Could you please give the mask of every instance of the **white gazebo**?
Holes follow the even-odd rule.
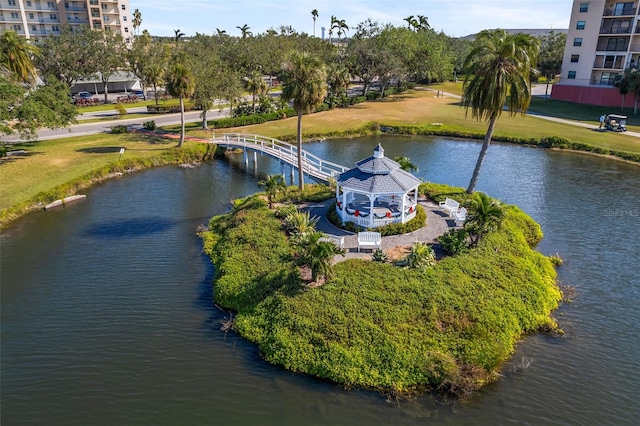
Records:
[[[414,218],[416,213],[418,194],[418,186],[422,182],[410,173],[401,169],[398,163],[384,156],[384,150],[379,144],[374,150],[373,156],[357,162],[356,167],[340,174],[337,178],[336,193],[336,210],[343,222],[352,222],[364,228],[374,228],[393,223],[405,223]]]

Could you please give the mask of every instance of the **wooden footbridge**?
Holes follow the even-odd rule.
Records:
[[[244,160],[247,165],[249,161],[248,152],[252,150],[255,164],[257,161],[257,152],[279,160],[283,167],[283,175],[284,173],[284,164],[290,165],[292,171],[298,168],[297,154],[298,150],[296,146],[287,143],[276,139],[258,135],[237,133],[226,133],[221,137],[213,137],[212,142],[213,144],[230,149],[242,149],[244,152]],[[348,170],[350,168],[324,160],[304,150],[301,150],[303,167],[303,173],[316,180],[327,184],[330,178],[334,178],[341,173]]]

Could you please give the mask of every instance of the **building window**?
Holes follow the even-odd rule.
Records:
[[[29,19],[35,19],[35,17],[33,13],[29,13]]]
[[[583,39],[581,38],[574,38],[573,46],[582,46],[582,43]]]
[[[575,79],[576,77],[576,71],[569,71],[567,77],[569,79]]]
[[[104,16],[104,21],[107,22],[109,21],[109,16]]]
[[[59,31],[59,27],[57,25],[53,25],[52,27],[52,31],[54,32],[58,32]]]
[[[58,19],[56,14],[50,14],[50,20],[54,20],[54,21]]]
[[[125,4],[122,4],[121,7],[122,10],[126,10],[126,8]]]
[[[127,21],[127,17],[125,16],[123,16],[123,21],[126,22]]]
[[[612,85],[614,80],[617,73],[615,73],[603,72],[600,79],[600,84],[605,85]]]
[[[54,8],[55,6],[54,2],[49,1],[48,0],[47,5],[49,8]]]
[[[16,19],[20,18],[19,17],[18,13],[14,12],[11,12],[11,18]]]
[[[26,2],[28,7],[31,7],[32,6],[32,2],[30,0]]]
[[[37,32],[37,27],[36,25],[32,25],[31,30],[31,31],[36,32]]]
[[[124,27],[124,32],[126,33],[130,32],[128,30],[128,27]]]
[[[126,38],[125,40],[128,45],[130,42],[130,38]]]
[[[17,32],[21,32],[22,30],[21,25],[15,24],[13,26],[14,31]]]
[[[590,3],[580,3],[579,12],[584,13],[588,12],[589,4]]]
[[[15,0],[8,0],[8,5],[11,6],[16,6],[16,4]]]
[[[579,60],[579,55],[575,54],[573,54],[572,56],[571,54],[570,62],[575,63],[577,63]]]
[[[577,21],[576,28],[576,29],[580,30],[584,30],[586,25],[586,21]]]

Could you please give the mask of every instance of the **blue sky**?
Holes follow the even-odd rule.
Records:
[[[130,0],[131,10],[139,9],[143,19],[141,30],[146,29],[153,35],[169,36],[174,34],[174,29],[179,29],[189,37],[195,33],[214,34],[218,28],[238,37],[241,32],[235,27],[247,24],[254,35],[282,25],[292,25],[295,30],[313,35],[313,22],[311,11],[317,8],[319,15],[316,24],[316,35],[320,36],[322,26],[329,27],[331,14],[344,21],[352,28],[369,17],[375,21],[401,26],[406,25],[402,18],[412,15],[425,15],[433,28],[452,36],[464,36],[484,29],[499,28],[513,29],[522,28],[568,28],[571,9],[572,0],[374,0],[272,0],[266,1],[244,0]]]

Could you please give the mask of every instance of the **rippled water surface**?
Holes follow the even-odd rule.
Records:
[[[562,338],[537,335],[525,336],[512,360],[504,366],[502,379],[470,399],[453,403],[428,395],[407,401],[389,403],[378,393],[350,390],[291,373],[264,363],[253,345],[219,330],[224,315],[211,302],[212,265],[204,255],[195,229],[213,215],[227,211],[231,200],[258,191],[257,181],[281,169],[275,161],[262,157],[245,172],[241,155],[192,169],[165,167],[106,182],[87,191],[88,199],[60,210],[36,213],[22,219],[0,235],[1,332],[1,421],[3,425],[40,424],[258,424],[262,425],[493,424],[636,424],[640,415],[640,308],[640,167],[597,157],[496,144],[491,146],[477,188],[521,207],[542,225],[546,236],[537,249],[546,254],[559,253],[566,262],[559,270],[560,283],[576,287],[576,302],[561,307],[555,314],[567,334]],[[417,175],[423,179],[466,187],[479,149],[479,143],[412,137],[380,137],[311,143],[307,148],[317,155],[348,166],[369,155],[380,141],[389,157],[406,154],[420,169]]]

